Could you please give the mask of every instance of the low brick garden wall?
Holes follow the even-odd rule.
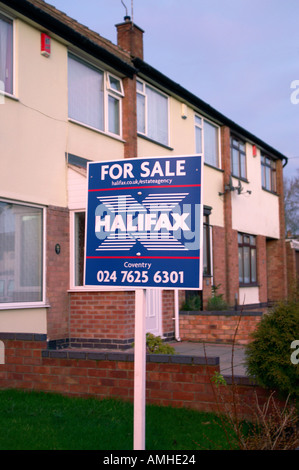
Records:
[[[237,311],[180,311],[179,319],[180,335],[181,340],[190,341],[200,341],[226,343],[234,343],[240,345],[247,345],[251,340],[250,336],[255,330],[262,317],[263,312],[250,311],[241,313]],[[237,333],[235,339],[233,338],[237,329]]]
[[[0,389],[20,389],[59,393],[73,396],[105,398],[110,397],[133,401],[134,391],[134,357],[133,353],[117,352],[106,352],[94,350],[74,350],[70,349],[52,350],[47,349],[46,335],[0,333],[0,339],[3,359],[0,364]],[[217,399],[211,381],[211,377],[216,372],[220,372],[218,356],[209,358],[177,355],[148,355],[146,369],[146,402],[163,406],[186,407],[202,411],[214,411],[218,410]],[[250,414],[248,404],[254,402],[256,391],[261,400],[265,400],[269,394],[263,389],[256,386],[246,377],[236,377],[235,381],[242,401],[242,413],[246,415]],[[227,402],[231,399],[230,387],[223,387]]]

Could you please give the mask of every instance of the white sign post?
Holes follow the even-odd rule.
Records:
[[[134,355],[134,450],[145,450],[145,416],[146,394],[146,330],[145,326],[146,318],[146,290],[142,289],[137,289],[135,292],[135,332]]]
[[[202,170],[202,160],[200,156],[176,156],[126,159],[118,161],[88,163],[88,192],[86,226],[85,285],[128,288],[135,289],[135,337],[134,360],[134,450],[145,450],[146,360],[146,290],[150,288],[178,290],[201,289],[202,277],[202,199],[201,192]]]

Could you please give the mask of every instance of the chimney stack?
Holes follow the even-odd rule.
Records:
[[[126,51],[130,53],[132,57],[137,57],[143,60],[143,35],[144,31],[133,23],[130,16],[124,16],[124,22],[116,25],[117,31],[117,45]]]

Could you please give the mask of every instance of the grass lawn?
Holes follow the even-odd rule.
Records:
[[[103,400],[65,397],[61,395],[38,392],[25,392],[17,390],[5,390],[0,392],[0,450],[133,450],[133,404],[112,399]],[[146,410],[146,450],[222,450],[229,448],[226,440],[224,431],[214,415],[209,413],[201,413],[187,409],[179,409],[147,405]]]

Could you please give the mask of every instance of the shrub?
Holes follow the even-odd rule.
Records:
[[[156,336],[150,333],[146,333],[146,345],[148,353],[155,354],[174,354],[175,350],[172,346],[168,344],[163,342],[162,338],[160,336]]]
[[[282,398],[289,397],[299,399],[299,365],[292,363],[291,358],[292,350],[291,345],[294,340],[299,340],[299,302],[295,298],[286,302],[282,302],[275,307],[270,313],[264,315],[255,332],[252,334],[253,340],[246,348],[245,353],[248,373],[255,378],[260,385],[271,390],[276,390]]]
[[[226,310],[229,308],[228,304],[224,301],[223,296],[223,294],[217,294],[217,292],[220,286],[220,284],[217,286],[212,286],[212,297],[209,298],[207,304],[207,310],[211,311],[212,310]]]
[[[197,311],[201,310],[201,297],[200,299],[199,295],[194,295],[189,297],[188,297],[184,304],[183,305],[181,310],[188,311]]]

